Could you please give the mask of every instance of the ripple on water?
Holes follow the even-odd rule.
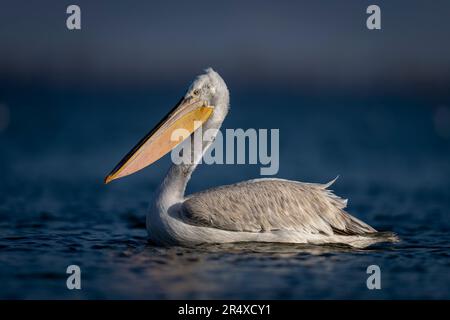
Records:
[[[376,206],[366,206],[359,204],[360,212],[379,227],[397,232],[403,241],[397,244],[381,244],[365,249],[354,249],[347,246],[332,245],[316,246],[292,244],[248,243],[205,245],[189,247],[157,247],[148,242],[144,225],[145,218],[128,208],[111,217],[111,212],[98,211],[94,217],[72,214],[65,219],[66,212],[36,210],[36,215],[8,217],[9,223],[0,223],[0,273],[2,277],[1,298],[73,298],[71,294],[64,290],[65,270],[69,264],[79,264],[82,269],[86,290],[78,294],[77,298],[248,298],[269,299],[334,298],[397,298],[401,299],[418,298],[448,298],[449,276],[450,234],[446,216],[438,213],[433,206],[428,210],[403,213],[399,210],[392,214],[376,214]],[[368,291],[364,285],[367,278],[366,267],[372,264],[380,265],[384,281],[383,290],[377,293]],[[387,193],[380,185],[369,191],[371,196],[388,197]],[[439,196],[437,202],[443,208],[449,208],[448,201]],[[431,201],[429,194],[417,200],[422,204]],[[405,201],[414,204],[415,199],[404,195]],[[27,290],[21,294],[18,289],[26,286]],[[395,194],[395,199],[402,198]]]

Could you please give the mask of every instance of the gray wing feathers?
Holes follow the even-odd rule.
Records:
[[[335,180],[325,184],[303,183],[285,180],[271,179],[260,179],[212,189],[192,195],[183,203],[182,218],[192,224],[233,231],[260,232],[279,230],[288,230],[314,234],[324,234],[329,235],[336,234],[351,235],[377,232],[372,227],[346,213],[343,209],[346,207],[347,201],[335,195],[327,189]]]

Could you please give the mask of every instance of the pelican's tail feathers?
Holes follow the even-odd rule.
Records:
[[[370,233],[356,237],[351,237],[354,238],[350,241],[348,241],[348,244],[356,248],[365,248],[375,244],[382,243],[396,243],[400,242],[400,238],[396,234],[392,232],[373,232],[375,233]]]
[[[379,240],[379,242],[384,242],[397,243],[401,241],[397,234],[393,232],[387,231],[380,231],[382,232],[377,232],[366,235],[368,236],[375,239]]]

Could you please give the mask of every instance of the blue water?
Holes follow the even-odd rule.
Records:
[[[166,298],[343,299],[413,299],[417,298],[440,299],[450,298],[450,140],[436,116],[438,108],[449,105],[449,98],[348,96],[324,97],[284,91],[232,91],[232,110],[224,124],[224,128],[280,128],[280,169],[278,177],[309,182],[326,182],[339,174],[340,178],[333,188],[337,194],[349,199],[348,211],[378,229],[395,231],[403,241],[399,244],[379,245],[361,251],[343,247],[266,244],[233,244],[192,247],[155,247],[146,241],[145,216],[149,199],[170,165],[167,157],[139,173],[106,186],[102,184],[102,179],[116,163],[169,109],[178,98],[180,91],[134,90],[51,90],[40,88],[3,88],[0,92],[0,103],[9,110],[9,121],[0,134],[0,298],[22,299],[137,298],[141,299]],[[201,166],[194,174],[187,192],[258,177],[260,166]],[[82,272],[82,291],[66,289],[66,267],[72,264],[80,265]],[[368,290],[366,268],[373,264],[380,265],[382,290]]]

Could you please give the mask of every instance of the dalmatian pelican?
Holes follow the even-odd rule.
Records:
[[[344,244],[358,248],[363,248],[378,242],[397,242],[396,234],[388,232],[378,232],[369,225],[347,213],[344,209],[348,201],[335,195],[328,188],[335,180],[324,184],[308,183],[272,178],[263,178],[217,187],[187,196],[185,194],[186,186],[194,170],[212,141],[201,141],[200,152],[195,152],[195,143],[191,143],[191,162],[173,165],[156,192],[146,219],[149,240],[158,245],[193,245],[207,243],[255,242],[319,244]],[[175,129],[184,128],[192,135],[185,137],[192,140],[194,131],[200,127],[194,123],[199,123],[203,130],[212,129],[219,130],[229,108],[229,92],[224,81],[218,73],[210,68],[196,78],[180,101],[117,165],[105,179],[105,183],[134,173],[153,163],[172,150],[181,142],[170,138]]]

